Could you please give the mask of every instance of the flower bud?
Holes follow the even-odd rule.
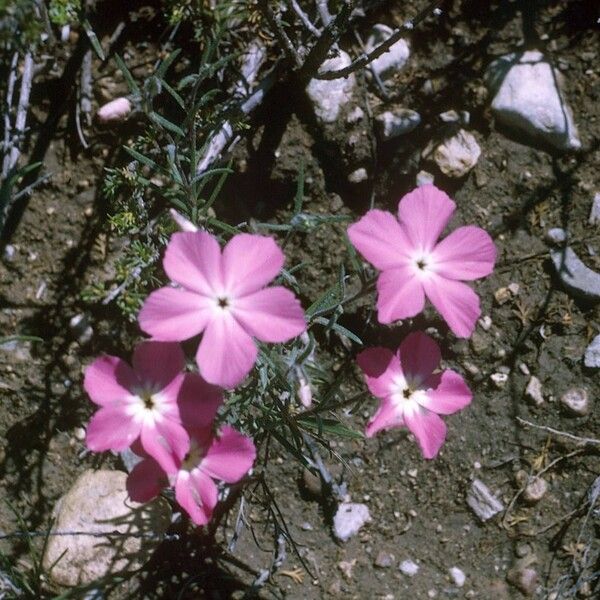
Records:
[[[194,232],[198,231],[198,227],[182,215],[175,209],[170,209],[170,214],[172,218],[180,229],[181,231],[188,232]]]
[[[299,377],[299,381],[298,396],[300,401],[305,408],[309,408],[312,403],[312,391],[310,386],[308,382],[304,376],[300,375]]]
[[[125,97],[119,97],[103,105],[97,112],[97,118],[100,123],[107,123],[120,121],[124,120],[132,110],[131,102]]]

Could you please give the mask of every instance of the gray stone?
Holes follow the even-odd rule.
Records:
[[[600,368],[600,335],[597,335],[592,341],[586,349],[584,356],[584,365],[589,368]]]
[[[347,180],[351,183],[357,184],[367,180],[368,178],[368,173],[366,169],[361,167],[349,173]]]
[[[410,55],[410,49],[408,44],[405,39],[400,39],[389,48],[389,50],[374,60],[370,65],[373,72],[382,79],[386,79],[404,67],[408,60]],[[392,29],[386,25],[382,24],[376,24],[373,28],[369,36],[365,45],[365,51],[369,53],[382,43],[386,41],[393,33]]]
[[[340,541],[344,542],[356,535],[363,525],[371,520],[369,509],[365,504],[345,502],[339,503],[339,505],[333,521],[333,532],[335,537]]]
[[[342,108],[351,101],[353,92],[356,86],[356,77],[352,74],[345,78],[340,78],[329,80],[312,79],[309,83],[306,90],[309,97],[313,104],[316,118],[323,123],[334,123],[340,115]],[[350,56],[345,52],[340,50],[338,56],[326,60],[321,67],[321,71],[335,71],[349,66],[352,62]]]
[[[481,150],[474,136],[465,130],[461,129],[453,136],[449,138],[439,145],[434,150],[429,146],[423,153],[424,158],[430,158],[436,163],[442,172],[449,177],[459,178],[465,176],[476,164],[481,154]]]
[[[392,566],[394,561],[394,555],[383,551],[379,551],[373,565],[378,568],[388,568]]]
[[[595,302],[600,301],[600,274],[587,267],[579,258],[575,252],[568,246],[563,249],[554,249],[550,251],[551,257],[558,275],[562,283],[569,292],[582,298]]]
[[[399,567],[400,571],[405,575],[410,577],[414,577],[418,572],[420,568],[419,565],[410,559],[402,561]]]
[[[486,81],[491,92],[494,96],[491,104],[492,110],[499,123],[551,145],[560,150],[578,150],[581,145],[571,111],[562,94],[559,86],[562,76],[538,50],[508,54],[492,62],[486,72]]]
[[[484,522],[492,518],[504,509],[503,504],[493,495],[485,484],[480,479],[474,479],[472,483],[471,488],[467,495],[467,503],[479,519]]]
[[[545,237],[548,242],[554,244],[561,244],[565,242],[567,238],[567,234],[565,230],[561,228],[555,227],[557,228],[552,228],[547,231]]]
[[[595,225],[600,224],[600,192],[597,192],[594,197],[592,204],[588,221],[590,225]]]
[[[590,406],[587,390],[583,388],[571,388],[561,396],[560,402],[571,415],[576,416],[584,416],[588,414]]]
[[[544,399],[542,389],[542,385],[539,379],[535,376],[531,376],[531,377],[526,387],[525,392],[526,397],[532,400],[536,406],[540,406],[544,403]]]
[[[417,173],[416,180],[416,185],[421,186],[435,183],[434,182],[434,175],[426,171],[422,170]]]
[[[16,249],[14,245],[8,244],[4,247],[3,254],[3,260],[6,262],[11,262],[14,260],[16,253]]]
[[[404,108],[400,108],[393,111],[387,111],[380,114],[375,119],[380,137],[385,141],[393,139],[406,134],[414,130],[421,123],[421,117],[416,111]]]
[[[131,501],[126,490],[126,474],[120,471],[98,470],[87,470],[79,476],[71,488],[55,505],[53,531],[68,531],[87,532],[94,535],[50,536],[43,557],[43,568],[48,571],[53,581],[59,585],[72,586],[87,584],[99,578],[125,570],[136,570],[148,561],[171,522],[171,511],[167,502],[160,497],[144,505]],[[114,531],[122,535],[115,536]]]
[[[455,585],[459,588],[463,586],[466,580],[466,576],[464,572],[460,568],[456,567],[449,568],[449,574]]]

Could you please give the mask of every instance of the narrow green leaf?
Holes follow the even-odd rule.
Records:
[[[361,439],[365,436],[360,432],[348,428],[338,421],[331,419],[324,419],[320,417],[301,417],[297,419],[298,424],[314,431],[318,431],[320,433],[325,433],[348,439]]]
[[[84,28],[91,44],[98,57],[103,61],[105,60],[105,55],[100,43],[87,18],[82,21],[82,25]]]
[[[155,76],[161,80],[165,77],[166,72],[174,61],[179,55],[181,53],[181,49],[176,49],[163,61],[161,63],[156,71]]]
[[[306,314],[309,319],[319,314],[332,310],[340,304],[343,299],[344,295],[343,289],[338,282],[330,288],[307,309]]]
[[[181,137],[185,137],[185,133],[181,128],[170,121],[161,115],[153,111],[148,115],[151,120],[161,127]]]
[[[139,94],[139,87],[135,81],[131,73],[120,56],[115,53],[114,59],[118,67],[121,71],[131,92],[134,93]]]
[[[346,328],[331,319],[327,319],[323,317],[315,317],[314,322],[325,326],[329,329],[332,329],[337,332],[337,333],[346,337],[358,344],[363,345],[362,340],[352,332]]]
[[[301,163],[298,172],[298,177],[296,193],[294,203],[294,215],[298,214],[301,212],[304,195],[304,185],[305,177],[304,168],[304,163]]]
[[[124,146],[125,151],[136,160],[152,169],[156,171],[161,170],[157,163],[150,158],[142,154],[130,147]]]

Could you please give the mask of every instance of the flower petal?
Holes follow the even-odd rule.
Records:
[[[145,503],[155,498],[168,483],[166,475],[157,462],[152,459],[146,459],[136,464],[128,476],[126,482],[126,488],[130,498],[136,502]]]
[[[206,475],[197,469],[192,472],[180,470],[175,484],[175,496],[177,501],[180,505],[189,515],[194,523],[198,525],[204,525],[209,522],[213,511],[217,503],[217,488],[214,482]]]
[[[200,465],[200,469],[213,478],[229,483],[235,483],[247,474],[253,464],[256,457],[256,449],[251,438],[243,435],[231,427],[225,425],[218,436],[214,438],[207,452]]]
[[[132,361],[133,367],[142,384],[151,387],[157,391],[166,387],[185,369],[185,356],[179,344],[167,342],[146,341],[137,345],[134,351]]]
[[[280,343],[285,342],[301,334],[306,328],[304,313],[299,301],[291,291],[279,286],[263,289],[235,300],[232,311],[234,316],[246,331],[246,332],[262,341],[273,343]]]
[[[138,316],[138,321],[141,329],[150,335],[156,340],[163,341],[180,341],[188,339],[202,332],[205,328],[212,314],[212,309],[207,298],[193,292],[167,287],[163,287],[151,293],[146,300]]]
[[[432,253],[432,261],[435,266],[435,271],[442,276],[449,279],[472,280],[487,276],[493,271],[496,255],[496,249],[493,241],[487,232],[477,226],[465,226],[457,229],[452,232],[435,247]]]
[[[398,208],[399,219],[412,245],[417,251],[428,252],[432,250],[435,244],[451,217],[456,207],[455,203],[449,198],[447,194],[433,185],[428,184],[419,187],[407,194],[400,200]]]
[[[469,405],[472,399],[472,393],[467,385],[461,375],[451,370],[447,370],[442,373],[440,382],[436,389],[430,390],[424,395],[420,403],[424,407],[438,414],[448,415],[456,412],[464,408]]]
[[[173,234],[166,250],[163,262],[165,271],[171,280],[190,290],[206,296],[214,296],[222,287],[221,254],[219,243],[215,237],[204,231],[195,232],[180,232]]]
[[[387,398],[391,393],[395,378],[404,377],[400,363],[397,356],[389,349],[381,347],[367,348],[359,354],[356,359],[359,366],[363,371],[367,385],[370,391],[375,397],[382,398]]]
[[[398,353],[403,370],[407,379],[412,387],[417,387],[427,380],[432,373],[439,365],[441,358],[441,352],[439,346],[431,337],[420,331],[417,331],[410,334],[404,339],[399,348]]]
[[[85,368],[84,383],[84,388],[93,402],[101,406],[109,405],[116,401],[123,400],[132,395],[130,390],[139,385],[137,377],[129,365],[118,357],[106,355],[96,359]]]
[[[479,298],[475,292],[467,285],[458,281],[443,278],[432,273],[423,283],[426,295],[445,320],[452,331],[457,337],[468,338],[472,334],[477,320],[481,314]]]
[[[369,421],[365,430],[365,435],[370,438],[380,431],[404,426],[404,421],[401,408],[389,398],[385,398],[380,403],[377,411]]]
[[[207,382],[229,389],[238,385],[249,373],[256,361],[258,350],[256,345],[252,339],[229,313],[224,312],[209,323],[204,333],[196,355],[197,364],[201,375]]]
[[[182,423],[187,430],[194,429],[211,427],[218,409],[222,403],[223,399],[221,390],[217,387],[208,383],[201,377],[194,373],[187,373],[180,389],[178,400],[179,411]]]
[[[285,256],[272,237],[249,234],[238,234],[227,243],[223,250],[222,265],[225,292],[237,297],[242,296],[261,289],[279,274],[285,261]]]
[[[400,267],[384,271],[380,274],[377,283],[378,296],[377,303],[379,323],[388,324],[400,319],[410,318],[421,312],[424,307],[425,298],[422,284],[419,278],[414,275],[410,267]]]
[[[445,440],[446,434],[446,426],[442,419],[435,413],[424,408],[415,402],[408,402],[404,411],[404,419],[407,426],[416,438],[422,453],[426,459],[433,459],[438,453]]]
[[[388,269],[401,266],[407,262],[407,253],[410,249],[410,244],[397,219],[390,212],[374,209],[369,211],[357,222],[348,227],[347,234],[352,244],[365,259],[380,270]]]
[[[102,452],[108,450],[120,451],[129,447],[139,435],[141,428],[139,422],[137,422],[121,407],[108,406],[100,408],[92,417],[88,425],[86,435],[86,444],[89,449],[94,452]]]
[[[165,472],[170,474],[176,472],[178,468],[178,463],[184,458],[190,447],[189,435],[182,425],[170,419],[159,417],[154,422],[150,421],[144,422],[141,431],[141,442],[144,449],[161,467]]]

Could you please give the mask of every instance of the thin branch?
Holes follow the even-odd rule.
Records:
[[[259,5],[265,17],[272,28],[274,33],[283,49],[288,59],[292,61],[295,65],[298,69],[301,64],[301,60],[296,49],[284,29],[282,24],[280,15],[274,13],[269,4],[268,0],[259,0]]]
[[[300,19],[307,30],[311,33],[317,37],[319,37],[321,32],[315,27],[306,14],[302,9],[296,0],[290,0],[290,3],[294,11]]]
[[[442,4],[442,0],[434,0],[423,10],[415,17],[405,23],[399,28],[394,31],[391,36],[367,54],[363,54],[356,59],[348,66],[342,69],[332,71],[320,72],[315,75],[316,79],[330,80],[347,77],[354,72],[366,66],[385,53],[408,32],[410,32],[433,11],[436,15],[439,11],[439,5]]]
[[[316,4],[321,18],[321,21],[326,28],[332,20],[332,16],[329,10],[328,5],[328,0],[317,0]]]
[[[17,69],[19,54],[20,53],[16,52],[13,55],[11,62],[6,95],[6,110],[4,114],[4,138],[3,149],[2,149],[4,156],[2,172],[2,179],[6,178],[10,169],[8,168],[10,151],[9,150],[10,144],[11,124],[10,115],[12,107],[12,102],[17,75]]]
[[[570,433],[557,430],[547,426],[539,425],[533,423],[521,418],[522,417],[516,417],[517,421],[522,424],[536,429],[545,431],[554,435],[566,438],[581,444],[590,445],[600,445],[600,439],[588,438],[581,437]]]

